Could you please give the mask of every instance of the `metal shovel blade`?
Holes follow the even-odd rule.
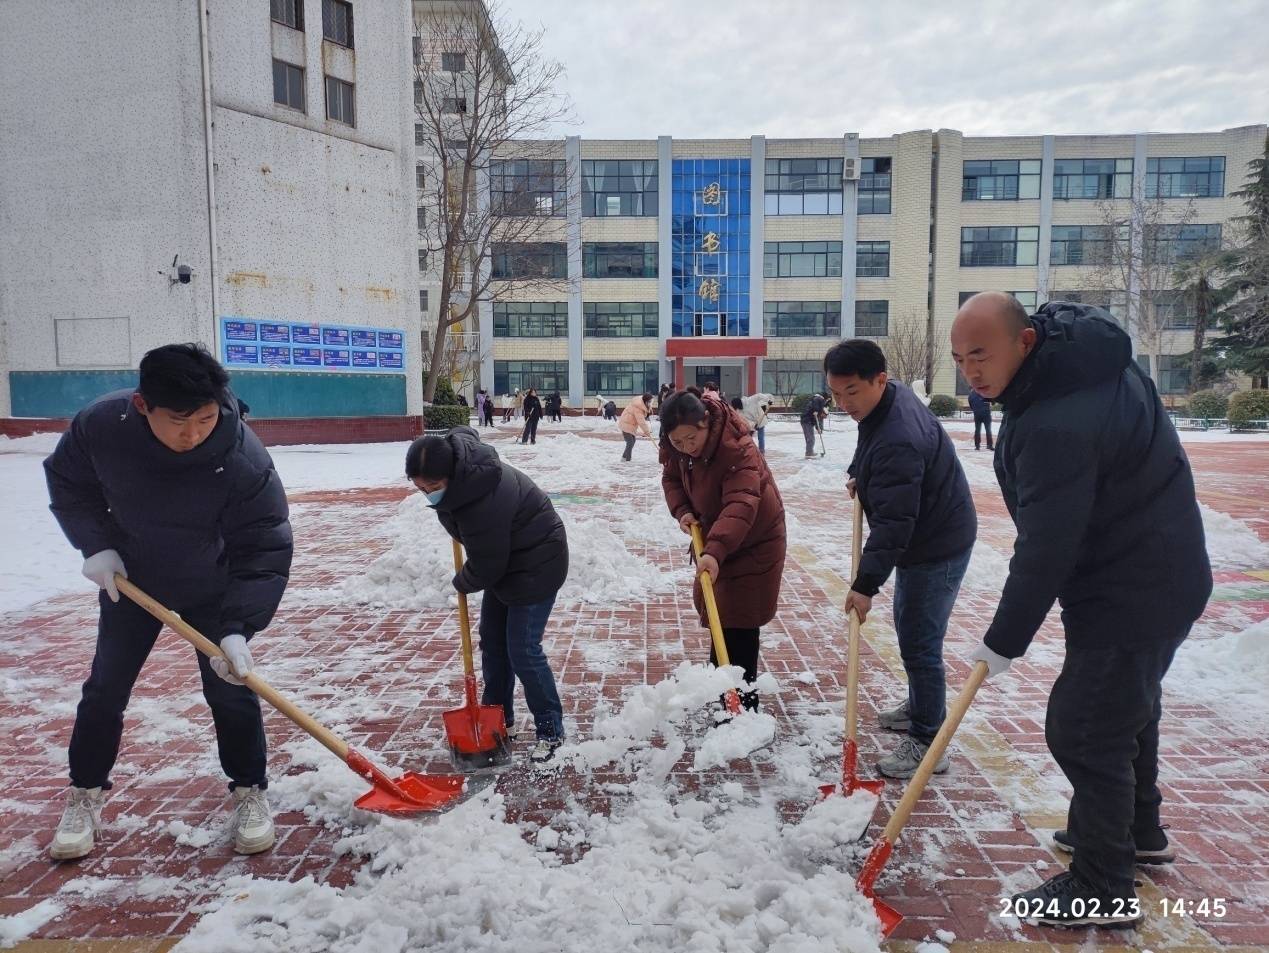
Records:
[[[444,712],[442,716],[446,731],[451,759],[460,770],[476,770],[509,763],[512,759],[503,709],[496,705],[466,705],[460,708]]]
[[[357,773],[372,783],[372,789],[355,801],[354,806],[365,810],[391,814],[410,814],[438,810],[460,796],[465,788],[465,779],[460,775],[425,775],[414,772],[406,772],[398,778],[393,779],[357,751],[349,748],[345,762]]]

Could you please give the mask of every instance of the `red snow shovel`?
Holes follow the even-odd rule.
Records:
[[[699,577],[716,660],[721,668],[730,664],[713,587],[713,581],[708,573],[701,573]],[[690,528],[693,547],[698,563],[705,550],[700,523],[693,523]],[[737,715],[741,712],[741,703],[738,691],[734,686],[725,693],[725,706],[730,714]]]
[[[409,771],[394,779],[342,739],[292,703],[254,672],[242,678],[246,686],[283,714],[347,764],[355,772],[373,785],[372,789],[354,802],[356,807],[369,811],[392,814],[407,814],[440,809],[461,795],[466,779],[456,775],[424,775]],[[178,614],[159,603],[120,575],[116,575],[115,580],[119,590],[210,658],[223,658],[220,648],[183,620]]]
[[[821,785],[819,789],[822,799],[839,792],[847,797],[859,789],[880,796],[885,784],[880,780],[860,780],[857,775],[857,706],[860,630],[861,625],[857,612],[852,609],[849,619],[849,642],[845,729],[843,747],[842,781],[840,785],[834,784]],[[853,508],[852,561],[851,565],[852,581],[858,572],[862,549],[863,513],[861,504],[855,498]]]
[[[881,836],[870,852],[856,881],[857,890],[872,901],[882,926],[883,937],[889,936],[903,919],[902,914],[875,896],[873,889],[875,881],[891,854],[894,846],[924,790],[939,760],[943,755],[978,689],[988,674],[987,662],[976,662],[961,693],[949,709],[946,718],[899,802]]]
[[[508,763],[512,760],[504,711],[501,705],[483,705],[478,702],[467,599],[465,593],[459,592],[458,599],[464,672],[465,703],[462,707],[444,712],[443,717],[453,763],[460,769],[475,770]],[[464,561],[462,547],[458,540],[452,540],[455,572],[461,572]]]

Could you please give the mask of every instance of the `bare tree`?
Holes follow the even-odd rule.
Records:
[[[426,375],[431,375],[434,360],[440,360],[434,379],[438,381],[442,378],[450,380],[456,393],[465,393],[468,389],[477,390],[481,364],[489,358],[488,349],[481,348],[478,332],[449,332],[444,335],[439,356],[436,348],[428,344],[425,349],[423,370]]]
[[[820,370],[823,351],[813,346],[799,348],[792,356],[787,351],[782,358],[770,361],[764,366],[764,379],[770,381],[773,396],[777,398],[778,405],[787,408],[792,406],[794,398],[802,394],[815,390],[815,385],[806,386],[806,378],[809,373],[813,381]],[[787,366],[794,362],[801,364],[815,363],[815,370],[792,369]]]
[[[438,315],[424,389],[424,401],[432,400],[439,374],[447,367],[445,352],[451,328],[474,332],[479,307],[530,289],[557,289],[563,287],[566,261],[561,228],[567,176],[559,144],[540,140],[571,111],[566,98],[555,89],[563,67],[542,54],[542,30],[530,30],[502,15],[496,5],[417,0],[414,4],[414,99],[420,246],[439,285]],[[489,192],[489,176],[497,177],[497,191]]]
[[[887,365],[891,376],[909,384],[919,380],[930,382],[932,378],[932,338],[927,313],[918,311],[909,311],[890,325],[885,349]]]

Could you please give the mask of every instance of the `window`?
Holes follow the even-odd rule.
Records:
[[[828,392],[821,360],[789,360],[767,359],[763,362],[762,391],[784,398],[791,398],[798,395],[814,392]]]
[[[656,242],[642,243],[585,243],[583,247],[583,275],[587,278],[656,278],[658,274],[658,247]]]
[[[841,333],[841,302],[837,300],[827,301],[764,301],[764,332],[767,337],[839,337]]]
[[[1038,199],[1040,190],[1041,160],[977,160],[963,162],[962,201],[988,201],[1030,199]]]
[[[420,290],[419,295],[420,312],[424,313],[428,312],[429,294],[428,290]]]
[[[422,123],[415,123],[415,145],[418,146],[423,145],[427,142],[426,129]]]
[[[856,243],[856,277],[888,277],[890,262],[890,241],[863,241]]]
[[[416,211],[417,225],[418,231],[421,233],[425,232],[427,226],[426,211],[426,207],[417,207]]]
[[[1101,308],[1109,314],[1122,326],[1127,327],[1128,296],[1126,292],[1115,292],[1103,290],[1073,290],[1061,291],[1055,290],[1050,292],[1049,301],[1064,301],[1083,304]]]
[[[1150,198],[1219,197],[1224,194],[1225,156],[1170,158],[1152,158],[1147,160],[1145,195]]]
[[[842,264],[841,242],[819,241],[815,242],[766,242],[764,249],[764,277],[840,277]]]
[[[819,159],[767,159],[765,166],[765,215],[842,214],[842,158]]]
[[[597,362],[585,362],[585,394],[590,395],[631,395],[658,392],[659,380],[658,361],[601,361]]]
[[[554,391],[566,394],[569,388],[568,361],[494,361],[494,392],[499,395],[513,393],[516,389],[524,392],[533,387],[540,393],[550,393]]]
[[[857,300],[855,304],[855,335],[861,337],[888,337],[888,300]]]
[[[567,277],[567,247],[565,243],[493,244],[491,277],[501,279],[532,278],[562,279]]]
[[[327,75],[326,80],[327,119],[344,123],[355,127],[355,116],[354,112],[355,90],[354,85]]]
[[[274,102],[305,113],[305,72],[302,68],[280,60],[273,59]]]
[[[890,157],[876,157],[861,159],[861,175],[858,186],[858,197],[857,206],[858,214],[889,214],[891,210],[891,173],[892,161]]]
[[[428,254],[426,249],[418,249],[418,268],[421,273],[426,271],[427,265]]]
[[[512,216],[564,216],[566,209],[566,184],[565,161],[552,159],[515,159],[491,161],[489,172],[491,210],[496,214]]]
[[[461,52],[442,52],[441,57],[441,67],[443,71],[457,73],[466,72],[466,60],[465,53]]]
[[[588,217],[639,216],[656,216],[658,212],[658,160],[581,160],[581,172],[583,192],[582,216]]]
[[[1158,390],[1162,394],[1171,395],[1186,394],[1189,390],[1191,363],[1187,356],[1159,355],[1156,357],[1158,370],[1156,385]]]
[[[1157,321],[1153,323],[1156,327],[1160,324],[1167,329],[1192,329],[1196,323],[1196,315],[1192,296],[1181,290],[1173,290],[1152,293],[1151,301]]]
[[[1018,300],[1020,304],[1030,312],[1034,312],[1037,306],[1037,292],[1033,291],[1013,291],[1007,292]],[[972,296],[979,293],[978,291],[967,291],[959,293],[958,307],[962,305]],[[1060,300],[1055,294],[1053,300]]]
[[[962,267],[1007,266],[1035,265],[1037,260],[1038,239],[1039,227],[971,227],[961,229],[961,252],[960,263]]]
[[[1103,225],[1081,226],[1052,226],[1051,265],[1099,265],[1109,263],[1114,249],[1114,240],[1108,227]],[[1126,225],[1120,240],[1127,241]]]
[[[446,114],[465,114],[467,111],[467,102],[466,97],[442,97],[441,113]]]
[[[275,21],[296,30],[303,31],[303,0],[271,0],[271,18]]]
[[[493,304],[493,334],[495,338],[543,338],[568,336],[568,311],[566,302],[509,302]]]
[[[1133,159],[1059,159],[1054,161],[1054,199],[1087,199],[1130,198],[1132,194]]]
[[[1144,238],[1150,254],[1150,262],[1179,262],[1193,259],[1219,249],[1221,241],[1221,224],[1204,225],[1159,225],[1146,227]]]
[[[659,337],[659,308],[656,302],[587,302],[583,304],[584,334],[588,337]]]
[[[353,18],[352,5],[344,0],[323,0],[323,38],[348,48],[353,48]]]

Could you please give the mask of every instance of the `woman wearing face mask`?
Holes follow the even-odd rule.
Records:
[[[568,548],[565,527],[546,495],[521,471],[503,466],[494,448],[481,442],[476,430],[462,425],[443,436],[425,436],[412,442],[406,455],[406,475],[426,497],[444,529],[465,547],[466,563],[453,579],[455,589],[466,594],[484,590],[478,626],[483,680],[483,704],[502,704],[508,727],[514,726],[513,696],[517,677],[535,721],[537,743],[530,756],[534,762],[548,762],[564,739],[562,708],[553,674],[541,643],[558,591],[568,575]]]
[[[663,467],[662,486],[669,509],[683,531],[690,534],[692,523],[701,523],[705,552],[698,562],[694,601],[703,625],[708,625],[698,575],[708,572],[712,578],[730,662],[743,668],[747,684],[757,679],[760,628],[775,616],[786,550],[786,539],[783,502],[768,466],[750,436],[750,424],[717,397],[685,391],[671,395],[661,407],[660,459]],[[745,707],[754,710],[758,704],[756,689],[741,694]],[[718,663],[711,648],[711,663]]]

